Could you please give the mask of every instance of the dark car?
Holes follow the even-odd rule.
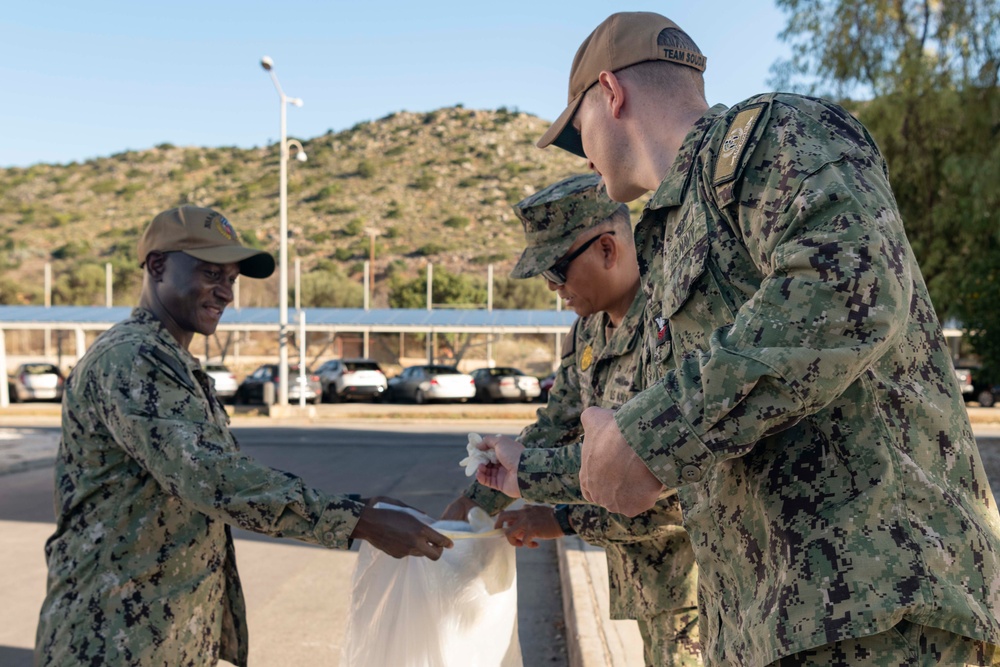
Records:
[[[398,375],[388,380],[388,389],[389,401],[410,401],[420,404],[433,400],[465,402],[475,396],[476,389],[473,377],[457,370],[455,366],[433,365],[419,365],[406,368]]]
[[[1000,396],[1000,385],[993,378],[986,375],[982,368],[975,366],[961,366],[954,369],[965,401],[975,401],[982,407],[993,407]]]
[[[476,387],[476,400],[487,402],[510,400],[529,402],[539,397],[541,393],[538,379],[512,367],[479,368],[471,373]]]
[[[31,362],[20,365],[8,380],[8,390],[10,402],[33,401],[61,401],[63,393],[65,377],[56,365],[43,362]]]
[[[1000,384],[997,384],[996,378],[987,375],[980,369],[978,368],[972,371],[972,400],[976,401],[982,408],[991,408],[996,405],[997,399],[1000,395]]]
[[[235,398],[236,403],[264,403],[264,388],[269,383],[274,386],[274,396],[277,401],[279,379],[278,364],[264,364],[246,377],[237,390]],[[307,402],[315,404],[320,401],[321,389],[319,378],[307,368],[305,372],[306,383],[305,388],[305,398]],[[299,381],[299,364],[289,364],[288,399],[290,403],[299,402],[302,387]]]

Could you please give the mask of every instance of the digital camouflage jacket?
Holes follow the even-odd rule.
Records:
[[[279,537],[288,537],[333,548],[346,548],[363,504],[345,497],[327,496],[306,486],[299,477],[263,466],[242,454],[228,428],[228,418],[200,366],[147,310],[135,309],[131,318],[112,327],[88,350],[67,381],[63,407],[62,437],[56,463],[56,533],[47,541],[48,584],[36,638],[36,665],[59,666],[102,664],[152,667],[215,666],[220,657],[242,667],[248,661],[245,610],[229,525]]]
[[[668,488],[678,488],[698,563],[703,639],[707,664],[758,665],[819,645],[885,631],[901,619],[1000,644],[1000,521],[957,384],[948,350],[891,192],[886,165],[868,132],[843,109],[821,100],[773,93],[708,111],[689,133],[673,165],[650,200],[636,229],[640,266],[655,330],[645,336],[646,357],[660,365],[662,380],[623,405],[615,419],[629,444]]]
[[[696,573],[688,537],[682,526],[679,502],[674,494],[665,498],[652,509],[634,518],[612,513],[596,505],[578,504],[570,508],[568,518],[577,533],[588,543],[605,547],[608,559],[612,618],[651,618],[659,613],[680,608],[696,608]],[[537,462],[532,460],[534,448],[552,448],[554,443],[567,445],[582,437],[581,412],[589,406],[617,408],[638,392],[641,375],[638,367],[646,299],[640,290],[623,321],[608,337],[607,316],[602,313],[579,319],[571,332],[546,406],[538,409],[536,421],[525,428],[517,438],[528,448],[521,459],[528,467],[549,465],[548,455],[568,455],[562,464],[579,471],[579,448],[572,445],[537,451],[546,455]],[[467,494],[491,513],[497,513],[512,501],[502,494],[473,483]],[[524,476],[518,476],[522,494],[527,499],[545,503],[549,476],[537,475],[538,484]]]

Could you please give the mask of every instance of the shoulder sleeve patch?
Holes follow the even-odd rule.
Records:
[[[743,155],[750,144],[750,139],[754,129],[767,103],[763,102],[748,106],[739,112],[733,120],[726,132],[722,147],[716,159],[713,180],[713,185],[718,186],[736,178]]]
[[[580,322],[580,318],[577,318],[574,322],[570,330],[566,335],[563,340],[561,357],[564,362],[575,357],[576,347],[577,332]]]

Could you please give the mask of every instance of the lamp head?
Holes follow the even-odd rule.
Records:
[[[306,162],[308,158],[307,154],[303,150],[299,150],[296,155],[296,159],[301,162]]]
[[[268,56],[264,56],[261,60],[261,64],[262,68],[266,71],[270,71],[273,66],[273,60]]]

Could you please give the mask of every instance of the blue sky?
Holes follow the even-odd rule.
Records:
[[[271,56],[285,93],[305,100],[303,108],[288,108],[288,136],[309,138],[401,110],[426,111],[459,103],[469,108],[515,108],[552,120],[565,106],[569,65],[578,45],[605,16],[619,10],[648,10],[667,15],[693,36],[707,56],[706,89],[709,102],[732,104],[768,88],[769,67],[789,50],[777,37],[787,21],[770,0],[670,0],[622,4],[596,0],[472,2],[327,1],[179,0],[172,2],[34,1],[7,3],[0,17],[0,167],[78,161],[167,142],[185,146],[255,146],[275,142],[279,134],[279,99],[268,76],[259,66],[261,56]]]

